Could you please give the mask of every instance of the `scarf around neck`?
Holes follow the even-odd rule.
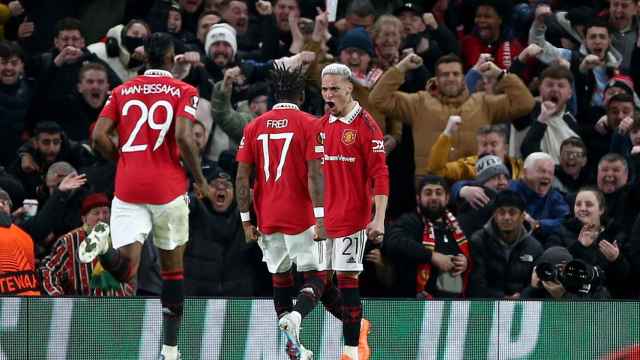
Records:
[[[461,229],[457,220],[447,209],[444,216],[447,228],[452,230],[454,240],[457,244],[460,251],[466,257],[469,264],[466,271],[462,274],[463,278],[463,294],[466,292],[470,270],[470,254],[469,243]],[[426,291],[427,285],[432,272],[432,263],[422,263],[417,266],[416,289],[416,293],[419,294]],[[423,232],[422,243],[425,248],[431,251],[435,251],[436,239],[433,222],[423,217],[424,228]]]

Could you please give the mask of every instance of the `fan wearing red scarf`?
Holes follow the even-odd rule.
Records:
[[[415,291],[416,297],[421,299],[442,298],[465,298],[468,286],[470,255],[469,244],[455,217],[446,207],[449,200],[449,191],[445,180],[439,176],[426,176],[421,179],[416,196],[418,206],[416,212],[404,214],[390,227],[383,246],[383,251],[391,257],[402,260],[405,265],[401,266],[404,275],[399,277],[405,278],[406,282],[400,286],[408,293]]]

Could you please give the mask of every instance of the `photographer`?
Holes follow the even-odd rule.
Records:
[[[523,290],[521,294],[521,299],[608,299],[610,296],[605,286],[601,284],[603,280],[603,272],[598,268],[589,266],[579,267],[585,263],[579,260],[575,261],[567,249],[559,246],[554,246],[546,250],[538,259],[532,273],[530,286]],[[567,272],[567,267],[574,269],[586,270],[585,272],[577,271],[571,271]],[[578,275],[588,274],[584,279]]]

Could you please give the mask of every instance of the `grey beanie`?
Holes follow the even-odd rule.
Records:
[[[500,174],[504,174],[507,178],[511,177],[509,171],[502,161],[502,159],[494,155],[485,155],[476,161],[476,175],[475,184],[482,185],[495,176]]]

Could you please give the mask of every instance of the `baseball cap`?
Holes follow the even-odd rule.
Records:
[[[412,12],[418,16],[421,16],[423,13],[423,9],[417,4],[413,2],[405,2],[400,6],[395,9],[394,8],[393,14],[394,16],[398,16],[403,12],[408,11]]]
[[[215,166],[209,171],[205,174],[206,179],[208,183],[210,183],[215,180],[220,179],[226,180],[230,182],[232,181],[232,180],[231,176],[220,167],[219,166]]]

